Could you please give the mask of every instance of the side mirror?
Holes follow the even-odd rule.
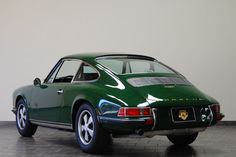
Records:
[[[41,80],[39,78],[35,78],[33,82],[34,86],[40,86],[41,84]]]

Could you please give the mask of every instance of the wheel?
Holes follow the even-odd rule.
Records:
[[[182,146],[190,144],[194,142],[198,135],[198,133],[193,133],[195,134],[187,135],[168,135],[167,137],[174,145],[178,145]]]
[[[90,105],[86,103],[84,103],[79,109],[76,116],[76,140],[83,152],[94,154],[102,153],[105,147],[106,147],[110,140],[110,136],[109,136],[108,132],[103,129],[98,122],[96,113],[93,107]]]
[[[16,125],[19,133],[24,137],[30,137],[35,134],[35,133],[37,129],[37,125],[35,125],[31,123],[30,124],[27,108],[25,103],[21,98],[17,103],[16,120]]]

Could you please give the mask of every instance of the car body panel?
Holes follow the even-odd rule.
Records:
[[[110,69],[97,62],[95,58],[99,57],[118,56],[118,55],[127,56],[127,54],[120,54],[103,53],[99,54],[84,54],[70,55],[62,58],[59,61],[50,73],[53,71],[62,60],[78,59],[98,70],[99,75],[98,79],[90,81],[73,81],[70,83],[55,83],[49,84],[45,82],[38,86],[30,85],[17,89],[13,94],[13,110],[16,110],[16,102],[20,95],[27,103],[30,119],[33,120],[58,124],[68,124],[69,126],[73,126],[74,119],[73,114],[78,102],[85,101],[91,104],[96,111],[98,120],[104,128],[111,132],[122,133],[133,133],[135,129],[142,129],[146,131],[157,130],[183,129],[186,128],[204,128],[213,125],[212,120],[202,122],[201,115],[202,108],[210,108],[211,105],[219,103],[215,99],[205,94],[190,83],[182,84],[155,84],[136,87],[129,82],[129,79],[136,78],[150,77],[157,78],[167,78],[174,77],[179,79],[188,80],[176,71],[174,74],[150,73],[124,74],[116,74]],[[145,125],[147,118],[121,118],[116,116],[120,107],[151,107],[153,110],[153,117],[155,121],[155,125]],[[172,108],[178,108],[193,107],[195,120],[190,122],[186,121],[182,123],[177,123],[173,122]],[[129,55],[129,57],[143,57],[150,60],[155,60],[154,58],[146,56],[136,55]],[[56,93],[59,89],[63,90],[62,94]]]
[[[27,106],[30,106],[31,95],[32,93],[32,87],[34,86],[30,85],[25,85],[27,86],[23,86],[17,89],[13,92],[13,110],[16,110],[16,107],[17,101],[20,97],[21,98],[26,102]]]
[[[58,94],[57,91],[60,90],[64,90],[65,86],[65,84],[63,83],[59,83],[57,84],[43,84],[40,86],[33,86],[32,88],[32,92],[30,109],[31,109],[29,114],[31,115],[31,119],[35,119],[45,121],[58,122],[60,121],[61,107],[63,104],[63,94]]]

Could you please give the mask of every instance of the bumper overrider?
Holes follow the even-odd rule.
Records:
[[[203,109],[206,110],[210,109],[209,115],[204,115],[207,113],[203,112],[202,113],[203,108],[195,109],[194,112],[202,112],[200,115],[196,116],[196,117],[195,121],[185,121],[178,123],[176,123],[172,120],[167,120],[168,118],[159,117],[160,113],[158,109],[154,108],[151,109],[152,113],[153,114],[149,117],[107,117],[103,115],[98,116],[98,119],[102,126],[114,135],[133,134],[148,136],[163,135],[179,135],[192,134],[196,132],[200,132],[206,130],[207,127],[214,125],[224,117],[224,115],[218,111],[216,113],[215,111],[215,107],[209,106]],[[204,119],[206,116],[206,120]]]

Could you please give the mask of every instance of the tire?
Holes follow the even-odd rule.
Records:
[[[167,137],[169,140],[170,141],[175,145],[181,146],[185,146],[190,144],[194,142],[196,139],[198,135],[198,133],[193,133],[195,134],[187,135],[168,135]]]
[[[77,112],[75,124],[76,128],[75,133],[76,131],[76,140],[82,151],[88,153],[93,154],[97,154],[102,153],[105,148],[108,144],[110,140],[110,136],[108,132],[102,128],[98,122],[96,113],[93,107],[87,103],[83,103]]]
[[[35,133],[37,129],[37,125],[35,125],[31,123],[30,123],[29,119],[28,110],[25,102],[21,99],[17,102],[16,119],[16,125],[17,129],[21,136],[26,137],[30,137],[35,134]]]

